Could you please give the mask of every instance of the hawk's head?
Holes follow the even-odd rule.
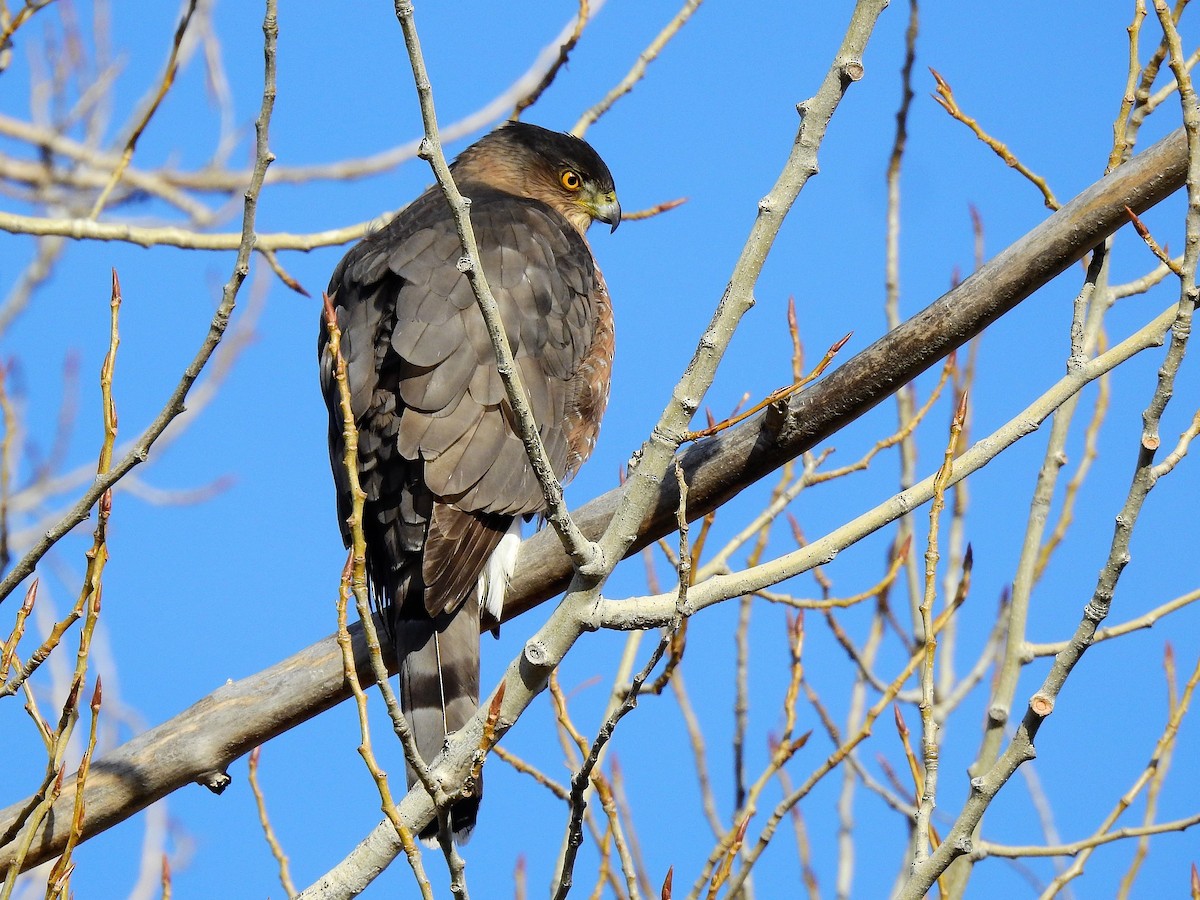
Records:
[[[617,199],[612,176],[606,164],[588,143],[572,135],[553,131],[524,122],[510,122],[478,141],[461,153],[451,168],[457,180],[477,180],[508,193],[540,200],[558,211],[583,233],[594,219],[611,225],[614,232],[621,219],[621,208]]]

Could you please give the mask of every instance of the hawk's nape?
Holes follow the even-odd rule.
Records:
[[[363,519],[370,587],[400,661],[401,702],[423,760],[433,762],[449,735],[469,721],[479,703],[479,636],[481,627],[497,623],[516,556],[520,522],[544,511],[543,495],[514,424],[487,330],[468,281],[456,265],[463,254],[450,208],[436,185],[399,213],[389,224],[351,249],[333,272],[328,292],[337,314],[358,440],[358,477],[366,496]],[[619,225],[621,213],[609,169],[591,147],[580,139],[523,123],[509,123],[466,149],[451,166],[457,186],[471,200],[470,215],[480,257],[549,458],[560,481],[568,479],[592,451],[608,396],[614,333],[609,295],[584,233],[593,220]],[[342,416],[323,319],[318,346],[322,389],[329,412],[329,446],[343,537],[349,544],[350,493],[343,459]],[[482,784],[471,797],[457,801],[449,813],[457,841],[465,840],[475,822]],[[432,839],[436,822],[420,835]]]

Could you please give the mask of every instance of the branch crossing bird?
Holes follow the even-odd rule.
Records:
[[[469,282],[456,265],[463,255],[453,216],[436,184],[346,254],[332,275],[327,291],[336,311],[358,437],[358,477],[366,496],[363,519],[368,583],[400,662],[401,703],[422,758],[430,764],[479,707],[479,631],[498,625],[520,538],[520,523],[545,511],[543,494],[518,436],[483,318]],[[573,136],[514,121],[463,150],[450,169],[469,206],[480,258],[554,472],[560,480],[568,480],[592,452],[608,397],[614,342],[613,315],[605,282],[585,235],[593,219],[617,227],[622,215],[609,169],[587,142]],[[343,422],[324,318],[318,346],[321,387],[329,413],[329,448],[343,538],[349,546],[350,491],[344,464]],[[449,812],[456,840],[464,842],[474,825],[482,791],[481,780],[473,796],[457,801]],[[425,840],[436,836],[436,822],[420,834]]]

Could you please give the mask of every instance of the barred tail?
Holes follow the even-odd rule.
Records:
[[[479,601],[471,595],[455,613],[443,614],[433,619],[397,619],[396,624],[396,642],[400,659],[401,706],[423,760],[429,765],[442,752],[447,736],[462,728],[476,712],[479,702]],[[458,801],[451,809],[451,824],[457,843],[465,843],[474,827],[482,792],[482,781],[480,777],[473,797]],[[437,827],[434,821],[421,832],[420,837],[427,842],[436,839]],[[415,772],[408,766],[407,778],[410,789],[416,782]]]

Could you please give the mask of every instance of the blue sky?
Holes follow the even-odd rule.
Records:
[[[117,495],[105,592],[103,653],[116,667],[110,694],[148,726],[169,718],[229,679],[247,676],[329,634],[342,551],[335,519],[315,361],[317,302],[289,292],[257,261],[238,308],[263,295],[252,338],[204,413],[139,476],[164,491],[226,484],[202,504],[164,506]],[[739,248],[796,135],[795,104],[815,92],[844,30],[845,4],[707,2],[632,92],[587,134],[612,169],[626,211],[685,196],[689,202],[667,215],[591,236],[618,311],[618,349],[608,418],[594,457],[566,494],[575,506],[615,487],[619,470],[655,421],[723,290]],[[989,257],[1047,217],[1039,194],[933,103],[930,65],[949,79],[960,102],[1067,200],[1102,174],[1124,80],[1130,4],[924,3],[903,182],[902,312],[922,309],[974,265],[969,203],[983,215]],[[892,144],[908,5],[897,1],[883,16],[865,58],[866,77],[849,91],[821,149],[820,169],[792,211],[706,404],[720,417],[747,392],[756,398],[790,380],[786,301],[793,295],[810,360],[850,330],[849,355],[883,334],[884,171]],[[22,393],[30,440],[50,444],[68,353],[80,360],[80,418],[69,447],[70,466],[93,460],[100,435],[95,377],[106,346],[109,266],[119,270],[125,297],[115,391],[123,438],[131,438],[155,415],[202,338],[234,256],[105,244],[74,244],[32,307],[0,339]],[[421,127],[399,27],[389,3],[281,4],[278,96],[270,143],[280,166],[319,163],[377,152],[418,136]],[[1087,836],[1145,764],[1166,714],[1159,658],[1168,638],[1186,675],[1200,650],[1198,613],[1185,610],[1159,628],[1090,650],[1039,738],[1038,770],[1066,841]],[[377,796],[354,750],[359,737],[351,709],[344,705],[265,746],[261,780],[300,886],[335,864],[379,819]],[[443,124],[477,110],[519,75],[573,14],[574,3],[416,3],[416,15]],[[1161,353],[1151,351],[1115,376],[1098,462],[1078,504],[1077,524],[1035,594],[1030,640],[1069,637],[1105,555]],[[674,864],[677,884],[689,885],[713,844],[697,807],[689,751],[673,701],[647,697],[614,740],[653,879]],[[168,798],[177,897],[281,896],[239,761],[223,797],[192,786]],[[1063,373],[1076,268],[986,332],[973,396],[974,436],[996,429]],[[1032,485],[1045,443],[1045,428],[971,480],[974,591],[962,624],[963,670],[984,643],[1000,593],[1012,577]],[[480,828],[467,856],[475,897],[508,897],[515,857],[524,855],[533,896],[550,878],[565,812],[548,794],[493,760]],[[616,82],[676,9],[674,2],[608,0],[551,90],[524,118],[564,130]],[[1197,586],[1191,525],[1199,481],[1186,460],[1147,504],[1112,618],[1121,622]],[[371,179],[266,188],[260,203],[259,231],[309,232],[339,227],[399,207],[432,180],[420,160]],[[729,817],[733,603],[693,620],[683,671],[708,734],[718,803]],[[137,149],[136,165],[201,166],[212,153],[219,123],[197,58],[190,60]],[[114,90],[119,121],[158,78],[179,11],[167,4],[114,8],[111,44],[124,62]],[[243,138],[231,158],[248,162],[262,82],[259,5],[224,3],[214,14]],[[782,610],[763,605],[754,611],[750,772],[766,761],[765,733],[779,728],[786,651]],[[886,455],[854,480],[806,491],[793,510],[811,538],[882,501],[897,488],[897,459]],[[901,865],[904,823],[860,788],[854,896],[884,896]],[[126,897],[134,882],[144,823],[135,818],[82,847],[74,884],[79,897]],[[583,640],[561,672],[581,727],[594,732],[622,646],[622,637],[598,633]],[[940,811],[956,811],[987,700],[978,690],[947,730]],[[811,615],[805,669],[840,721],[854,672],[816,617]],[[1134,896],[1181,895],[1197,838],[1185,833],[1156,842]],[[803,805],[824,893],[833,895],[836,780],[827,781]],[[1020,775],[988,816],[985,837],[1014,844],[1041,839]],[[886,534],[844,552],[828,571],[841,595],[863,590],[882,576]],[[539,701],[505,741],[563,779],[548,704]],[[1194,813],[1196,728],[1186,721],[1159,818]],[[41,26],[35,22],[17,43],[0,112],[24,117]],[[894,406],[886,403],[835,438],[834,463],[854,460],[894,425]],[[797,888],[792,837],[781,833],[756,878],[760,897],[784,896]],[[84,534],[41,564],[47,595],[65,607],[80,575]],[[484,681],[490,685],[545,616],[539,610],[484,643]],[[1101,850],[1076,885],[1078,897],[1111,895],[1133,847]],[[971,897],[1034,896],[1018,868],[992,859],[977,869]],[[281,255],[286,269],[318,297],[344,247]],[[1177,289],[1168,286],[1115,308],[1108,330],[1115,341],[1170,303]],[[1169,447],[1197,406],[1195,360],[1189,361],[1162,429]],[[1112,280],[1121,282],[1153,268],[1153,260],[1128,229],[1117,238]],[[922,477],[936,469],[951,411],[944,398],[920,433]],[[817,729],[789,771],[801,781],[830,748],[811,707],[801,705],[799,730]],[[771,481],[747,491],[717,519],[716,535],[731,536],[764,500]],[[1162,242],[1183,247],[1180,198],[1145,217]],[[0,805],[22,797],[40,762],[32,756],[6,776]],[[606,595],[632,597],[646,590],[640,562],[616,573]],[[1173,98],[1143,129],[1141,147],[1174,128],[1180,118]],[[6,236],[0,268],[7,275],[26,263],[33,240]],[[863,759],[898,758],[893,727],[881,721]],[[409,873],[398,863],[366,896],[407,896]],[[1019,707],[1044,677],[1045,661],[1029,666],[1016,694]],[[167,212],[150,204],[109,215],[156,221]],[[33,734],[10,700],[4,732]],[[858,609],[842,620],[860,638],[870,614]],[[513,814],[549,821],[535,830],[514,823]],[[587,885],[595,863],[583,857],[579,880]],[[1083,437],[1074,434],[1067,453],[1077,460]],[[901,658],[893,641],[880,670]],[[1159,34],[1151,14],[1142,46]],[[811,596],[811,578],[789,590]],[[1029,864],[1045,880],[1048,863]]]

